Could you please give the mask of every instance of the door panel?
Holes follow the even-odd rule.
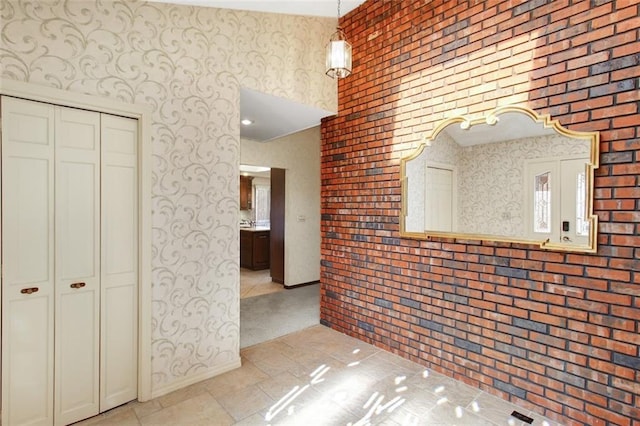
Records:
[[[99,190],[97,176],[100,166],[96,164],[84,163],[80,159],[69,161],[59,161],[56,185],[58,189],[57,193],[62,196],[58,198],[57,203],[58,207],[57,238],[65,253],[61,253],[59,278],[70,280],[86,277],[97,279],[98,263],[99,259],[96,247],[99,236],[95,234],[99,224],[97,213],[99,214],[97,190]]]
[[[56,358],[56,371],[60,372],[56,377],[56,424],[68,424],[99,414],[99,358],[95,355],[100,352],[96,343],[97,337],[96,330],[100,327],[95,315],[99,308],[96,295],[96,289],[73,292],[64,292],[59,297],[56,309],[57,322],[56,329],[66,330],[56,336],[56,345],[60,350]]]
[[[108,201],[104,207],[106,223],[103,245],[106,251],[105,275],[112,277],[125,274],[128,280],[135,280],[136,266],[136,257],[137,246],[131,237],[137,233],[136,218],[131,216],[136,210],[136,188],[131,186],[136,182],[135,168],[131,166],[108,165],[105,169],[106,186],[112,191],[106,194]]]
[[[52,369],[53,357],[51,321],[52,311],[52,297],[43,292],[42,296],[35,293],[21,300],[14,300],[5,305],[5,314],[8,319],[6,328],[9,334],[3,355],[3,365],[7,365],[8,371],[3,372],[3,378],[9,382],[9,386],[3,396],[5,402],[3,406],[3,416],[8,415],[2,424],[17,425],[50,425],[53,421],[53,378]]]
[[[51,246],[53,238],[50,226],[53,218],[50,182],[51,163],[50,159],[30,158],[25,157],[36,154],[23,152],[13,155],[7,153],[7,160],[3,168],[6,183],[3,189],[7,206],[12,205],[15,209],[6,209],[4,231],[7,242],[3,251],[5,258],[4,264],[8,266],[5,273],[8,285],[37,285],[53,284]],[[5,151],[11,150],[10,144],[4,144]]]
[[[257,232],[253,237],[253,265],[254,269],[265,269],[269,267],[270,263],[270,236],[268,231],[266,232]]]
[[[2,423],[9,425],[32,424],[53,424],[54,286],[54,224],[53,151],[54,107],[2,96],[1,110],[3,115],[2,138],[2,260],[3,266],[2,289]]]
[[[55,424],[68,424],[95,415],[99,413],[99,332],[100,277],[99,270],[100,168],[100,114],[71,108],[56,107],[56,274],[56,282],[55,403]]]
[[[137,120],[102,114],[102,261],[101,280],[102,284],[101,325],[101,397],[100,410],[104,411],[136,398],[137,394],[137,331],[138,327],[137,316],[138,273],[137,269],[138,237],[137,219],[138,215],[137,172]]]
[[[137,350],[137,335],[136,331],[130,324],[137,324],[136,309],[136,293],[135,286],[126,284],[121,286],[112,285],[103,291],[104,302],[103,306],[103,334],[102,339],[105,344],[102,350],[103,357],[102,362],[103,370],[101,386],[103,390],[101,412],[122,404],[136,398],[137,394]]]

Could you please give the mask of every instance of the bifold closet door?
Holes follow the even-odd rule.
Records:
[[[56,282],[55,327],[55,390],[54,396],[55,412],[55,424],[65,425],[99,414],[100,321],[100,113],[55,106],[55,268]]]
[[[137,143],[138,139],[137,120],[103,114],[101,128],[102,158],[102,244],[101,297],[102,301],[101,316],[101,394],[100,411],[104,411],[129,401],[137,397],[138,301],[138,242]]]
[[[137,120],[2,96],[1,100],[2,128],[2,230],[2,425],[37,425],[70,424],[135,399],[137,395],[138,313],[138,204],[137,154],[138,140]]]
[[[54,106],[3,97],[1,101],[2,125],[2,370],[2,423],[8,425],[49,425],[53,423],[54,349],[54,155]]]

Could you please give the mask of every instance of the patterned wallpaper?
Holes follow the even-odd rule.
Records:
[[[336,20],[131,1],[44,0],[40,1],[1,0],[0,5],[1,32],[0,45],[0,77],[151,106],[153,110],[152,135],[152,239],[152,378],[154,391],[206,371],[239,357],[238,173],[239,155],[239,87],[246,87],[329,110],[336,110],[335,82],[324,75],[324,44],[334,29]]]

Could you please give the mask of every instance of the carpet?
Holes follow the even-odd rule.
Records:
[[[320,284],[313,284],[264,295],[240,299],[240,349],[279,337],[319,324],[319,310]]]

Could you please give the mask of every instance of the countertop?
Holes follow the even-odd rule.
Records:
[[[240,231],[247,231],[251,232],[264,231],[270,231],[270,227],[264,226],[253,226],[249,227],[241,226],[240,229]]]

